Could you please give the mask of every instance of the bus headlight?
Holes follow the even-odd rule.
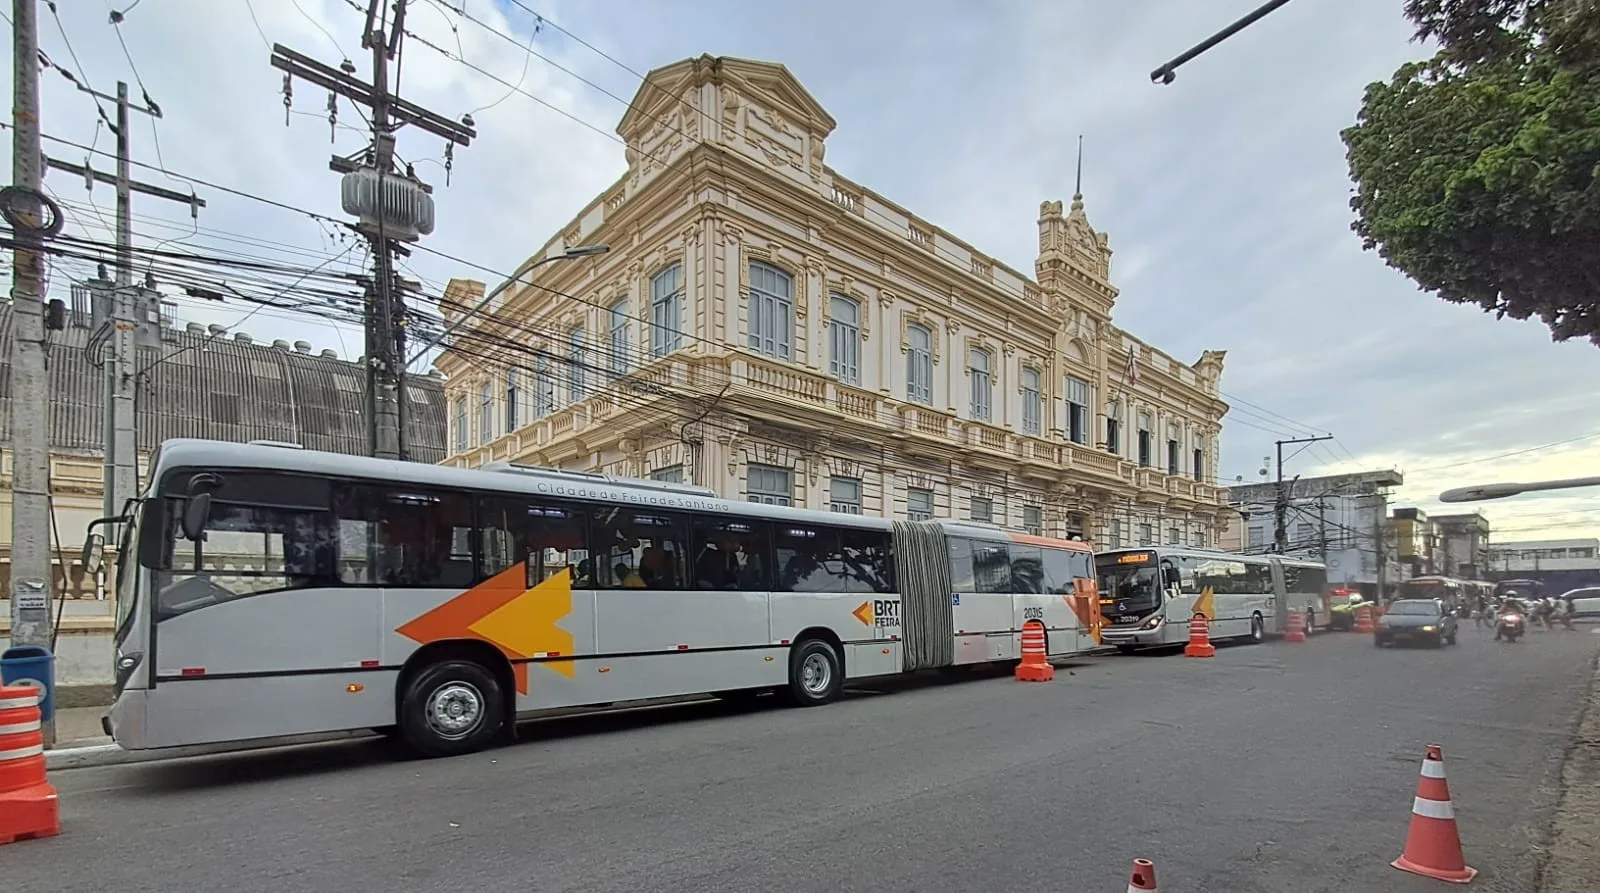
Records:
[[[127,683],[142,661],[142,653],[129,653],[127,654],[119,654],[115,663],[115,689],[119,692],[125,688]]]
[[[1153,630],[1159,627],[1163,620],[1161,614],[1156,614],[1144,622],[1139,628],[1142,630]]]

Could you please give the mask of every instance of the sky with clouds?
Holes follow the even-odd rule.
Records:
[[[1444,511],[1432,498],[1446,486],[1593,475],[1597,466],[1600,353],[1586,343],[1552,344],[1541,323],[1503,321],[1423,295],[1350,233],[1349,185],[1339,130],[1353,121],[1364,85],[1428,51],[1412,42],[1397,0],[1292,3],[1180,69],[1175,84],[1153,87],[1148,72],[1258,5],[1257,0],[1210,0],[1204,3],[910,0],[779,2],[764,0],[413,0],[407,21],[416,34],[401,62],[402,95],[450,117],[473,113],[480,138],[456,154],[447,187],[440,139],[407,131],[399,153],[436,187],[438,229],[426,246],[504,272],[524,260],[624,171],[623,148],[612,131],[645,71],[701,52],[783,62],[840,123],[826,149],[830,166],[1020,270],[1033,268],[1038,202],[1071,196],[1078,134],[1085,138],[1083,189],[1091,222],[1111,238],[1117,324],[1183,359],[1226,348],[1223,482],[1255,479],[1276,438],[1333,432],[1338,438],[1296,454],[1287,471],[1301,476],[1393,466],[1408,478],[1396,501]],[[328,156],[360,148],[363,124],[346,104],[331,142],[324,92],[298,82],[286,127],[281,73],[267,63],[273,41],[333,64],[350,57],[366,77],[370,63],[358,46],[362,17],[347,0],[73,0],[40,6],[40,47],[55,62],[107,94],[121,78],[162,106],[163,119],[133,125],[134,159],[333,217],[343,217]],[[327,223],[203,187],[198,232],[184,207],[141,197],[134,204],[140,243],[246,253],[312,265],[347,247]],[[1568,493],[1481,504],[1501,540],[1597,535],[1593,498]],[[358,331],[290,314],[184,300],[178,316],[359,354]],[[50,136],[111,149],[92,100],[56,72],[43,74],[43,130]],[[45,184],[69,204],[68,231],[103,236],[113,196],[54,172]],[[436,289],[451,276],[485,276],[418,251],[408,271]],[[134,175],[181,192],[190,187],[151,169]],[[81,163],[83,151],[46,142],[47,154]],[[361,256],[353,251],[328,268],[354,268]],[[109,23],[109,10],[128,10],[120,27]]]

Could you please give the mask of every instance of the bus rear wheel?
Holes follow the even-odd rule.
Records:
[[[798,706],[806,707],[826,704],[836,699],[841,689],[843,678],[842,666],[838,653],[830,643],[819,639],[808,639],[797,644],[791,649],[788,691],[789,698]]]
[[[481,750],[492,741],[502,726],[505,716],[503,693],[493,673],[475,662],[456,659],[432,664],[418,671],[409,682],[399,706],[398,724],[401,738],[410,749],[425,757],[451,756]]]

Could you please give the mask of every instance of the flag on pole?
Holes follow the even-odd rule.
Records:
[[[1207,586],[1195,601],[1193,613],[1205,616],[1208,621],[1215,621],[1214,595],[1212,587]]]

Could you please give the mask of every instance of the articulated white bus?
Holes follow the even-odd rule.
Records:
[[[1323,590],[1327,587],[1324,564],[1275,556],[1249,556],[1199,549],[1161,546],[1103,552],[1096,556],[1100,607],[1108,624],[1102,631],[1102,641],[1126,653],[1143,648],[1176,646],[1188,642],[1188,625],[1203,594],[1211,594],[1213,613],[1209,634],[1213,640],[1241,638],[1259,642],[1267,635],[1285,630],[1290,610],[1310,614],[1311,627],[1327,616]]]
[[[174,440],[158,449],[148,492],[130,505],[117,576],[116,699],[104,725],[121,746],[132,750],[366,729],[390,732],[424,755],[466,753],[514,732],[514,719],[539,711],[702,693],[728,697],[779,690],[802,706],[829,703],[845,680],[1020,657],[1020,629],[1033,619],[1047,627],[1049,653],[1068,656],[1098,646],[1092,556],[1087,545],[953,522],[903,522],[718,499],[710,489],[502,464],[469,470],[309,451],[290,446]]]

